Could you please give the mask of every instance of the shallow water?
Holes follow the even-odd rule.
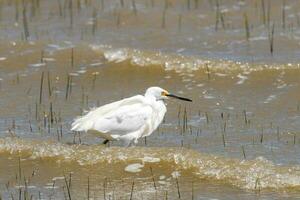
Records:
[[[299,67],[298,58],[299,50],[298,1],[266,1],[221,1],[218,9],[215,1],[123,1],[72,1],[30,1],[26,1],[25,14],[29,33],[25,34],[22,1],[1,1],[0,40],[0,193],[3,198],[20,198],[68,199],[69,195],[74,199],[90,198],[99,199],[129,199],[131,195],[135,199],[234,199],[292,199],[300,196],[300,141],[299,137],[300,119]],[[141,139],[136,147],[127,149],[114,142],[107,147],[101,145],[102,139],[91,135],[70,133],[71,121],[85,110],[140,93],[144,94],[146,87],[157,85],[170,91],[193,99],[192,104],[171,100],[167,102],[168,111],[164,121],[156,132],[145,139]],[[268,33],[273,22],[275,26],[274,53],[270,54]],[[246,12],[251,28],[249,41],[245,37],[244,17]],[[262,15],[262,2],[266,10],[270,10],[270,23]],[[224,17],[216,23],[216,15]]]
[[[12,169],[2,169],[6,172],[21,174],[29,179],[26,187],[33,189],[33,194],[38,188],[47,196],[53,195],[53,191],[62,192],[57,188],[63,186],[64,180],[61,174],[71,176],[65,171],[71,171],[72,189],[76,198],[86,198],[88,177],[92,187],[100,187],[94,181],[101,181],[108,186],[101,189],[115,198],[122,196],[130,196],[133,180],[135,188],[134,195],[137,199],[142,197],[147,199],[162,198],[167,194],[171,198],[177,198],[177,194],[184,198],[199,197],[203,198],[207,195],[211,198],[222,198],[221,193],[225,191],[230,198],[245,197],[253,198],[258,195],[256,193],[241,191],[236,188],[266,190],[259,195],[275,195],[270,191],[288,191],[291,198],[295,195],[292,193],[299,190],[299,167],[293,166],[279,166],[261,157],[247,161],[224,158],[177,147],[168,148],[148,147],[123,148],[117,147],[106,148],[98,145],[65,145],[54,142],[26,141],[19,139],[5,138],[0,141],[2,155],[9,157],[2,160],[13,166]],[[3,174],[3,178],[7,178],[11,185],[17,184],[17,180],[11,179]],[[15,154],[20,156],[21,162],[15,166],[18,159]],[[285,197],[284,193],[280,193],[279,197]],[[49,164],[55,168],[49,170]],[[218,193],[211,194],[214,189]],[[34,170],[28,172],[29,167]],[[230,185],[236,186],[233,189]]]

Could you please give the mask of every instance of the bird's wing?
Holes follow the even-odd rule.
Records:
[[[108,113],[102,117],[97,119],[94,121],[94,125],[92,129],[105,133],[109,132],[113,134],[122,135],[140,130],[146,123],[149,118],[151,118],[152,114],[152,108],[150,105],[139,103],[134,103],[136,104],[126,105],[122,105],[115,110],[109,113]]]
[[[152,107],[146,103],[144,97],[139,95],[132,97],[128,98],[109,104],[103,106],[93,110],[83,116],[78,118],[73,122],[71,130],[80,131],[96,130],[103,133],[108,133],[108,132],[121,135],[135,131],[141,128],[152,115]]]

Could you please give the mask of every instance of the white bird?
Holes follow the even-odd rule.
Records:
[[[159,125],[162,121],[167,110],[164,101],[170,97],[186,101],[193,101],[190,99],[171,94],[167,91],[159,87],[151,87],[146,90],[145,95],[138,95],[118,101],[93,109],[83,116],[76,118],[72,124],[71,131],[81,131],[95,133],[105,139],[104,144],[111,140],[120,140],[124,142],[126,146],[130,146],[132,142],[137,143],[139,138],[149,136]]]

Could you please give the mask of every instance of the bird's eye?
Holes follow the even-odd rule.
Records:
[[[161,94],[161,96],[166,96],[168,94],[164,91],[162,91]]]

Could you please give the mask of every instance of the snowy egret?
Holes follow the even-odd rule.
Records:
[[[164,101],[170,97],[186,101],[193,101],[190,99],[177,96],[159,87],[151,87],[146,90],[145,95],[138,95],[118,101],[93,109],[83,116],[76,118],[72,124],[71,131],[81,131],[95,133],[105,139],[104,144],[111,140],[120,140],[124,142],[126,146],[130,146],[132,142],[137,143],[139,138],[149,136],[159,125],[162,121],[167,110]]]

